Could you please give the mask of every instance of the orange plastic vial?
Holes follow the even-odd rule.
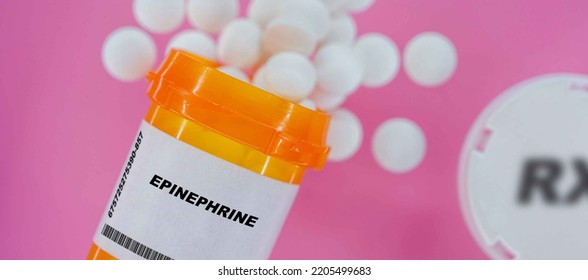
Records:
[[[267,259],[269,255],[297,192],[301,180],[307,168],[319,169],[324,165],[328,151],[325,141],[329,118],[326,114],[297,105],[218,71],[213,63],[184,51],[172,50],[158,71],[148,75],[151,85],[148,91],[152,104],[138,132],[98,228],[88,259]]]

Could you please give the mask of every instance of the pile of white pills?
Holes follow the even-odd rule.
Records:
[[[158,34],[174,32],[186,21],[194,28],[178,31],[167,44],[166,53],[172,48],[183,49],[223,65],[224,72],[245,81],[250,80],[253,84],[293,102],[315,103],[310,108],[326,111],[334,110],[342,104],[348,96],[357,90],[359,86],[378,87],[389,83],[398,71],[400,61],[396,45],[393,41],[381,34],[368,34],[357,38],[357,26],[351,14],[366,10],[373,4],[372,0],[250,0],[245,17],[239,18],[240,0],[134,0],[133,11],[138,24],[148,31]],[[104,44],[120,46],[104,57],[104,63],[115,78],[126,81],[137,80],[146,75],[155,60],[155,51],[147,63],[128,63],[117,58],[133,51],[151,49],[151,40],[135,40],[131,42],[118,36],[110,36]],[[151,37],[143,31],[143,37]],[[125,72],[124,76],[116,73]],[[247,79],[241,74],[247,74]]]
[[[377,33],[368,33],[358,36],[356,23],[352,15],[369,9],[375,0],[251,0],[243,17],[239,17],[239,0],[134,0],[133,11],[138,24],[151,33],[160,34],[174,32],[186,21],[193,27],[176,33],[168,43],[165,52],[173,48],[183,49],[220,64],[219,71],[287,99],[311,110],[319,110],[331,113],[332,121],[327,141],[331,148],[330,161],[341,161],[352,157],[360,147],[363,136],[362,126],[358,118],[351,112],[340,107],[359,87],[378,88],[389,84],[397,75],[401,67],[401,56],[398,46],[387,36]],[[157,54],[155,45],[149,34],[135,27],[122,27],[111,34],[104,43],[102,57],[106,69],[113,77],[122,81],[133,81],[143,78],[154,66]],[[410,79],[419,85],[430,87],[437,86],[450,79],[457,65],[457,54],[451,41],[439,33],[427,32],[418,35],[408,43],[403,56],[404,67]],[[405,172],[415,167],[424,155],[424,136],[416,124],[409,123],[413,130],[406,128],[406,124],[386,126],[375,134],[373,149],[376,160],[387,170],[394,172]],[[398,149],[407,145],[418,145],[411,148],[414,154],[410,160],[406,154],[398,155]]]

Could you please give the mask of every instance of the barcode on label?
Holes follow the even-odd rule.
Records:
[[[171,260],[173,259],[161,253],[156,251],[141,243],[135,240],[106,224],[104,224],[101,234],[119,245],[140,256],[148,260]]]

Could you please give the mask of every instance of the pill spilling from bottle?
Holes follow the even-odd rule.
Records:
[[[102,220],[91,255],[121,258],[266,258],[286,216],[305,169],[320,168],[326,160],[339,162],[351,159],[360,149],[364,136],[361,117],[342,107],[348,98],[363,88],[367,91],[387,86],[397,77],[402,67],[414,85],[432,88],[449,81],[457,66],[457,52],[452,42],[437,31],[418,34],[406,45],[403,56],[398,45],[387,35],[371,31],[360,33],[353,14],[367,11],[375,0],[251,0],[244,15],[239,15],[241,1],[234,0],[198,0],[178,1],[134,0],[133,11],[137,22],[143,29],[129,26],[116,29],[105,40],[102,51],[103,64],[110,75],[119,81],[132,82],[147,76],[151,83],[149,94],[153,104],[138,133],[147,136],[142,151],[134,150],[113,194],[113,207]],[[132,219],[148,225],[153,220],[163,224],[171,222],[157,216],[146,223],[144,215],[128,209],[139,209],[143,214],[152,211],[131,198],[123,200],[128,184],[128,196],[150,197],[182,215],[185,207],[196,205],[217,215],[200,216],[200,211],[192,214],[223,231],[235,226],[213,219],[218,217],[231,220],[237,211],[255,219],[248,223],[265,232],[247,233],[235,228],[240,237],[234,242],[246,242],[252,245],[233,252],[218,244],[185,239],[188,244],[203,243],[206,253],[193,254],[177,249],[162,253],[148,244],[159,244],[164,252],[169,245],[158,237],[147,234],[128,225]],[[426,132],[415,122],[401,117],[384,122],[376,131],[371,141],[373,157],[383,169],[392,173],[405,173],[414,169],[426,158]],[[168,167],[178,160],[186,166],[201,167],[204,180],[184,175],[185,167],[172,170],[166,168],[157,175],[144,168],[158,169],[162,167],[150,160],[155,157],[169,159]],[[143,190],[146,178],[154,176],[180,185],[161,198],[161,191]],[[164,50],[158,51],[154,40],[148,32],[155,34],[172,34]],[[182,228],[205,238],[211,234],[193,226]],[[243,179],[234,168],[251,171],[260,176]],[[271,185],[271,191],[250,189],[244,185]],[[157,72],[149,72],[156,67],[158,53],[165,56]],[[254,195],[273,198],[273,202],[250,200]],[[140,246],[150,249],[151,255],[138,254]],[[162,231],[159,235],[182,239],[174,233]],[[218,159],[227,160],[231,167],[213,163]],[[182,148],[176,142],[188,144],[190,149]],[[238,191],[230,189],[229,185],[241,186]],[[166,135],[175,137],[174,141],[166,140]],[[179,160],[168,154],[181,154]],[[166,186],[159,185],[159,190],[168,190]]]

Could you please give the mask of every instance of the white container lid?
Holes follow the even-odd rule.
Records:
[[[470,131],[462,151],[459,172],[459,188],[462,210],[471,231],[480,245],[491,257],[499,259],[588,259],[588,76],[572,74],[555,74],[530,79],[511,88],[490,104],[478,118]]]

